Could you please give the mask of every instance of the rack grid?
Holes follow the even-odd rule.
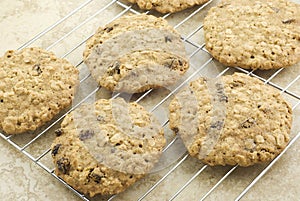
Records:
[[[180,32],[185,43],[191,63],[191,67],[188,73],[180,82],[166,90],[152,90],[130,97],[135,101],[145,105],[150,111],[158,114],[165,130],[168,130],[168,120],[165,114],[161,114],[170,99],[179,89],[190,81],[200,76],[215,77],[239,71],[258,78],[267,84],[279,90],[292,104],[294,111],[300,107],[300,92],[297,87],[300,82],[300,72],[297,66],[298,72],[287,81],[282,78],[287,70],[283,68],[266,73],[261,71],[251,71],[236,67],[225,67],[214,60],[205,48],[203,37],[203,28],[202,21],[208,9],[218,2],[210,0],[203,5],[175,14],[162,15],[153,11],[141,11],[136,6],[116,0],[96,1],[88,0],[61,19],[47,28],[19,47],[19,50],[29,46],[42,44],[45,49],[53,51],[62,57],[70,60],[80,71],[80,85],[79,94],[71,108],[59,114],[55,119],[39,130],[27,136],[17,136],[0,133],[2,138],[21,152],[77,195],[84,200],[126,200],[126,196],[136,200],[149,200],[151,196],[165,196],[167,200],[183,200],[190,191],[186,189],[193,188],[200,181],[199,177],[218,177],[209,180],[209,187],[199,194],[195,194],[194,200],[205,200],[226,182],[239,168],[238,166],[230,167],[221,167],[214,169],[197,161],[189,156],[184,149],[175,156],[169,166],[164,169],[147,176],[123,194],[106,197],[98,196],[94,198],[87,197],[74,189],[54,174],[54,167],[51,163],[50,148],[51,142],[54,138],[53,131],[58,128],[61,121],[68,113],[76,108],[82,103],[97,95],[114,97],[121,96],[121,94],[109,94],[94,83],[83,62],[81,54],[86,42],[92,35],[102,19],[102,26],[128,13],[138,14],[143,12],[165,18]],[[246,194],[274,165],[300,137],[300,130],[294,125],[292,133],[292,139],[284,151],[269,164],[259,166],[254,170],[246,170],[250,176],[238,189],[240,190],[233,200],[241,200]],[[164,154],[174,150],[178,145],[180,149],[180,138],[169,135],[168,144],[164,150]],[[44,42],[48,40],[47,35],[56,33],[60,33],[61,27],[67,27],[54,41]],[[179,170],[179,174],[185,173],[180,180],[168,179]],[[78,23],[78,15],[82,16],[88,9],[92,9]],[[175,182],[179,182],[167,192],[163,192],[167,186],[172,186]],[[68,45],[69,40],[76,41],[75,44]],[[91,27],[90,32],[86,31],[84,27]],[[138,193],[136,189],[141,189]],[[36,149],[37,145],[41,148]]]

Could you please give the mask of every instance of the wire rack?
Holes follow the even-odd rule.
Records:
[[[90,198],[74,189],[54,174],[54,167],[51,160],[50,145],[55,136],[53,133],[67,113],[78,107],[82,103],[95,95],[106,98],[113,96],[108,92],[99,88],[93,81],[82,59],[82,53],[87,39],[91,37],[97,27],[108,23],[128,13],[138,14],[143,12],[133,5],[127,4],[116,0],[98,1],[88,0],[61,19],[38,34],[19,48],[20,49],[30,46],[41,46],[72,62],[80,71],[80,85],[78,94],[71,108],[60,113],[55,119],[39,130],[31,134],[14,136],[0,133],[2,138],[21,152],[77,195],[84,200],[176,200],[203,200],[207,199],[230,200],[240,200],[274,165],[300,137],[299,127],[294,126],[292,130],[292,139],[284,151],[276,158],[268,164],[248,168],[232,167],[210,167],[190,157],[185,150],[178,153],[168,167],[147,176],[122,194],[108,197],[100,197]],[[300,100],[300,92],[298,88],[300,81],[300,69],[297,65],[288,69],[280,69],[266,72],[245,70],[238,67],[234,68],[225,67],[214,60],[206,50],[203,38],[203,18],[210,7],[214,6],[218,2],[210,0],[206,4],[175,14],[168,14],[164,15],[151,11],[145,12],[164,18],[180,32],[189,56],[191,67],[183,79],[170,89],[152,90],[130,97],[135,101],[140,103],[152,112],[157,114],[168,136],[168,143],[163,152],[174,151],[180,140],[177,136],[173,136],[168,128],[168,122],[166,111],[168,103],[172,97],[179,89],[190,81],[200,76],[215,77],[239,71],[255,77],[281,91],[283,95],[292,105],[294,111],[299,110]],[[287,74],[291,75],[288,80],[283,78]],[[300,115],[294,114],[294,119],[298,119]],[[218,190],[222,196],[214,195]],[[114,94],[115,98],[121,94]],[[226,196],[226,192],[231,195]]]

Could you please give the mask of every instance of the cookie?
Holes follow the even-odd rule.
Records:
[[[183,0],[126,0],[131,3],[136,3],[140,8],[145,10],[149,10],[153,9],[161,13],[173,13],[178,12],[183,10],[197,5],[201,5],[209,1],[207,0],[187,0],[189,1]]]
[[[135,103],[127,103],[121,98],[107,100],[105,99],[100,99],[93,104],[89,103],[82,105],[66,116],[61,125],[61,128],[58,133],[59,135],[54,141],[52,145],[52,155],[55,166],[55,173],[73,187],[84,194],[88,194],[92,197],[97,194],[105,195],[116,194],[122,192],[146,174],[150,172],[155,163],[157,163],[159,159],[166,141],[160,125],[154,117],[141,106]]]
[[[9,134],[17,134],[35,130],[50,120],[62,110],[69,106],[72,102],[78,81],[79,72],[71,63],[64,59],[57,58],[52,52],[48,52],[40,48],[35,47],[31,47],[19,51],[9,50],[0,59],[0,77],[1,81],[0,88],[0,129]]]
[[[190,155],[196,157],[205,163],[212,166],[217,165],[233,165],[248,166],[269,161],[276,157],[288,144],[292,121],[292,110],[290,106],[282,97],[278,91],[255,78],[239,73],[214,79],[199,78],[192,82],[176,95],[170,104],[169,108],[170,112],[170,128],[175,132],[180,135]]]
[[[84,52],[84,61],[90,70],[92,75],[99,85],[113,91],[118,92],[137,93],[145,91],[151,88],[167,87],[173,84],[186,72],[189,67],[189,63],[186,57],[185,47],[180,36],[164,19],[155,17],[150,15],[143,14],[141,15],[134,15],[124,16],[107,25],[103,28],[99,28],[93,37],[87,43],[86,49]]]
[[[281,68],[290,66],[300,61],[300,5],[286,0],[270,0],[266,1],[262,0],[253,1],[243,0],[239,1],[229,0],[224,0],[218,5],[210,9],[204,21],[204,28],[206,44],[206,49],[218,60],[222,63],[229,66],[238,66],[247,69],[259,69],[264,70]]]

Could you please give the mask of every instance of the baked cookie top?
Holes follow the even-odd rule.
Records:
[[[218,5],[210,9],[204,21],[204,26],[206,45],[206,49],[218,60],[222,63],[229,66],[237,66],[248,69],[260,69],[265,70],[291,66],[300,61],[300,5],[286,0],[260,0],[254,1],[242,0],[238,1],[230,0],[224,0]]]
[[[87,39],[85,51],[82,53],[85,61],[91,52],[94,46],[101,44],[106,40],[113,37],[121,34],[127,31],[140,30],[142,30],[146,28],[165,28],[176,33],[177,33],[168,23],[167,21],[162,18],[158,18],[152,15],[148,15],[144,14],[137,15],[129,14],[130,15],[125,15],[115,20],[108,24],[104,27],[99,27],[93,36],[88,40]]]
[[[73,99],[78,81],[79,71],[70,63],[64,59],[57,58],[52,52],[48,52],[40,48],[34,47],[26,48],[20,51],[8,50],[0,59],[0,77],[1,81],[0,88],[0,129],[9,134],[17,134],[29,131],[33,131],[50,120],[63,109],[70,105]]]
[[[209,1],[207,0],[126,0],[131,3],[136,3],[141,9],[148,10],[154,9],[161,13],[172,13],[184,10],[185,9],[198,5],[199,5],[203,4]]]
[[[122,17],[107,25],[103,28],[99,28],[93,37],[87,42],[87,46],[84,55],[84,60],[92,75],[100,85],[112,91],[132,93],[136,93],[145,91],[151,88],[166,87],[176,82],[187,70],[189,66],[189,62],[186,58],[185,47],[178,33],[163,19],[148,15],[143,14],[141,15],[131,15]]]
[[[249,166],[258,163],[270,161],[280,153],[286,146],[289,141],[289,137],[292,121],[292,110],[289,105],[276,90],[257,79],[240,73],[236,73],[215,79],[210,79],[200,78],[192,82],[175,96],[169,106],[170,114],[170,128],[175,132],[179,134],[188,150],[190,155],[198,158],[209,165],[232,165]]]
[[[153,116],[141,106],[135,103],[127,103],[121,98],[108,100],[101,99],[92,104],[84,104],[66,116],[62,123],[59,132],[60,136],[55,139],[52,146],[52,155],[56,169],[55,173],[76,189],[91,196],[98,194],[114,194],[122,192],[145,174],[149,173],[154,165],[159,159],[165,144],[165,139],[160,125]]]

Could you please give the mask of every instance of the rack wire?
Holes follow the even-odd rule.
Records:
[[[175,162],[165,169],[148,176],[123,194],[109,197],[102,197],[90,198],[74,189],[54,174],[54,170],[51,161],[50,151],[51,140],[46,140],[50,135],[53,140],[53,130],[58,127],[60,122],[68,113],[93,96],[101,90],[99,86],[95,86],[82,96],[73,104],[71,108],[58,115],[55,119],[40,130],[31,135],[25,136],[16,136],[0,133],[2,138],[34,162],[77,195],[83,200],[114,200],[123,199],[129,196],[133,200],[133,193],[137,201],[149,200],[151,196],[159,195],[163,190],[162,184],[173,186],[174,182],[170,177],[178,171],[184,174],[183,179],[177,184],[165,195],[167,200],[185,200],[191,200],[191,197],[187,198],[185,191],[192,186],[193,182],[199,184],[199,177],[205,177],[215,175],[206,172],[216,172],[218,178],[209,180],[212,184],[194,197],[195,200],[205,200],[214,193],[240,168],[238,166],[213,169],[196,161],[185,152],[178,156]],[[203,5],[190,9],[179,14],[168,14],[164,15],[151,11],[147,11],[147,13],[162,17],[169,21],[182,35],[182,39],[185,43],[188,50],[191,63],[191,68],[183,80],[170,90],[161,98],[154,101],[146,101],[152,98],[151,93],[157,94],[156,90],[150,90],[135,98],[135,102],[141,102],[150,103],[150,112],[155,112],[165,106],[172,96],[183,86],[193,79],[203,75],[211,77],[215,77],[239,71],[259,79],[273,87],[281,91],[282,94],[292,102],[294,112],[300,105],[300,93],[295,86],[300,80],[300,73],[296,73],[296,77],[284,82],[276,78],[284,74],[285,69],[281,69],[273,71],[267,75],[259,71],[249,71],[238,67],[234,68],[224,67],[212,58],[205,48],[205,43],[200,39],[203,35],[203,28],[202,21],[204,16],[208,9],[216,3],[211,0]],[[49,44],[45,49],[55,51],[55,47],[59,48],[61,43],[67,42],[68,40],[85,26],[88,26],[90,22],[106,12],[112,12],[111,18],[105,21],[106,24],[128,13],[138,14],[143,12],[133,5],[127,4],[117,0],[105,1],[101,3],[98,1],[88,0],[61,19],[47,28],[19,47],[21,49],[36,44],[40,40],[44,40],[48,34],[58,29],[63,25],[68,23],[74,17],[85,9],[96,8],[95,12],[76,24],[71,28]],[[263,166],[259,166],[244,183],[234,200],[241,200],[246,194],[274,165],[300,137],[300,133],[298,128],[293,128],[292,135],[292,139],[284,151],[270,163]],[[93,30],[90,33],[81,35],[74,45],[61,54],[63,58],[70,58],[72,62],[76,62],[76,67],[80,69],[81,73],[80,85],[89,85],[91,78],[90,74],[86,72],[86,67],[82,60],[77,61],[73,58],[81,58],[81,53],[86,41],[92,36]],[[163,151],[166,152],[179,141],[177,136],[168,140],[168,144]],[[163,126],[167,131],[168,127],[168,119],[166,118],[161,121]],[[35,148],[41,145],[42,149],[37,152]],[[190,166],[189,170],[185,172],[186,166]],[[114,94],[113,98],[121,95],[119,94]],[[140,188],[139,193],[135,192]]]

